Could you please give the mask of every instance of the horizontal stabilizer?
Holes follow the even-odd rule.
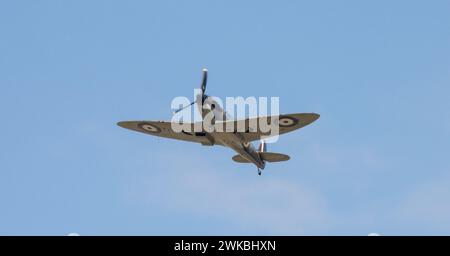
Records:
[[[259,152],[261,158],[266,161],[269,162],[277,162],[286,161],[290,159],[290,158],[288,155],[276,153],[266,152]]]
[[[257,152],[259,153],[262,160],[269,162],[277,162],[286,161],[290,159],[290,158],[288,155],[276,153],[266,152]],[[231,158],[236,162],[241,163],[252,163],[240,155],[236,155]]]
[[[239,163],[252,163],[250,162],[246,159],[240,155],[236,155],[232,157],[232,160]]]

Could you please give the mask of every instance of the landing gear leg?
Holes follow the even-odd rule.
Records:
[[[262,175],[260,174],[262,173],[260,169],[258,167],[258,175]]]

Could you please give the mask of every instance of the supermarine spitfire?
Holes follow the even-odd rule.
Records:
[[[266,131],[257,130],[252,129],[251,124],[260,122],[263,117],[265,122],[275,125],[278,130],[277,135],[284,134],[298,129],[310,124],[319,118],[320,115],[315,113],[301,113],[249,118],[242,120],[229,120],[227,114],[217,102],[211,97],[205,94],[207,81],[207,70],[203,68],[203,74],[201,86],[201,93],[194,102],[177,110],[176,113],[196,104],[204,120],[209,113],[214,112],[214,117],[212,121],[213,126],[220,125],[224,126],[229,125],[226,129],[216,129],[211,132],[203,129],[199,131],[195,127],[197,123],[185,123],[190,129],[183,129],[180,131],[173,130],[173,121],[124,121],[116,123],[121,127],[132,130],[151,135],[168,138],[199,143],[206,146],[220,145],[228,147],[238,153],[232,158],[235,162],[242,163],[253,163],[257,167],[259,176],[265,167],[266,162],[277,162],[286,161],[290,159],[288,155],[276,153],[268,152],[264,139],[271,135]],[[252,141],[261,140],[258,150],[252,145]],[[237,129],[237,127],[243,127],[243,129]],[[232,126],[232,130],[227,128]]]

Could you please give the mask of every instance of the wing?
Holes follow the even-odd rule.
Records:
[[[320,117],[320,114],[310,113],[299,113],[295,114],[290,114],[284,115],[263,117],[251,118],[243,120],[231,121],[227,121],[220,124],[226,126],[233,127],[235,131],[242,131],[242,128],[245,128],[244,132],[239,132],[243,137],[244,140],[249,142],[262,139],[262,138],[270,136],[272,134],[269,132],[264,132],[259,129],[259,120],[263,123],[271,124],[273,121],[278,124],[279,130],[279,135],[287,133],[301,128],[312,123]],[[256,131],[251,128],[254,127],[254,124],[258,124]],[[224,130],[229,131],[227,128],[223,128]],[[278,120],[275,118],[278,117]]]
[[[125,121],[121,122],[118,122],[117,125],[124,128],[140,132],[151,135],[179,140],[200,143],[204,145],[211,145],[212,141],[208,134],[202,132],[198,133],[190,132],[177,132],[173,131],[171,126],[171,122],[157,121]],[[189,124],[191,127],[190,131],[194,131],[193,124]]]
[[[249,141],[259,140],[272,134],[269,132],[263,132],[258,129],[256,131],[251,129],[255,123],[258,124],[257,129],[259,126],[259,121],[265,122],[271,124],[274,120],[278,124],[279,130],[279,135],[293,131],[303,127],[313,122],[319,118],[319,115],[314,113],[302,113],[298,114],[294,114],[275,116],[253,118],[249,119],[233,121],[219,122],[214,125],[216,127],[216,131],[233,132],[237,131],[237,133],[241,134],[244,141]],[[214,141],[210,134],[203,132],[190,132],[194,130],[194,124],[184,124],[190,126],[190,129],[186,129],[187,131],[178,132],[172,131],[171,122],[157,121],[126,121],[117,123],[121,127],[151,135],[168,138],[199,143],[203,145],[222,145],[220,141]],[[274,118],[278,116],[278,120]],[[231,130],[227,129],[231,126]],[[244,132],[240,132],[241,128]],[[219,130],[219,125],[222,128]]]

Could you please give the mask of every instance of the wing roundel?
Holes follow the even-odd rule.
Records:
[[[201,133],[177,132],[173,131],[171,126],[171,122],[157,121],[124,121],[122,122],[118,122],[117,125],[124,128],[143,133],[160,137],[168,138],[185,141],[200,143],[206,145],[210,145],[211,141],[205,136]],[[193,130],[193,125],[190,129]]]

